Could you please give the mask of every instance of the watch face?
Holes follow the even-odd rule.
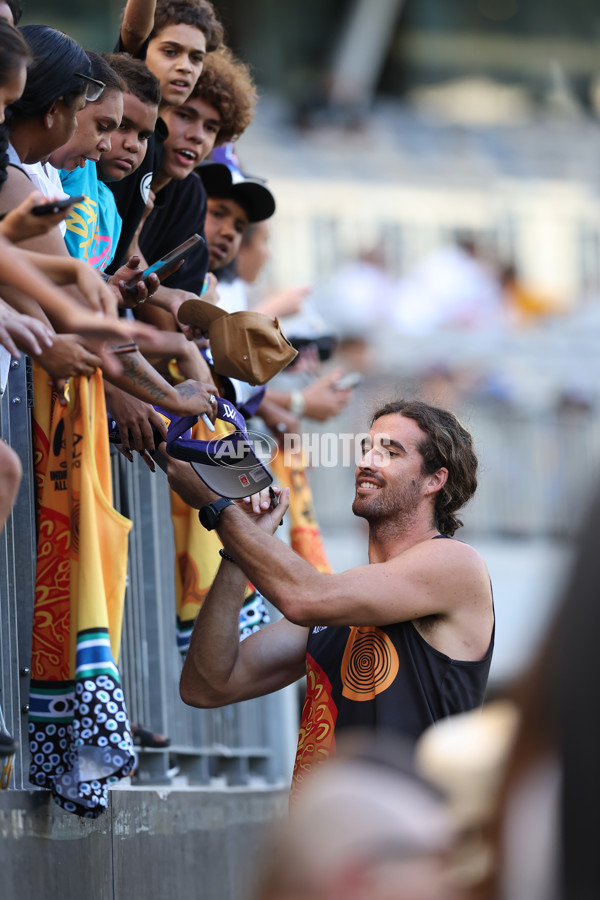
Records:
[[[216,516],[214,511],[211,506],[204,506],[199,512],[199,519],[204,528],[211,530],[214,528],[218,517]]]
[[[212,530],[217,526],[222,510],[232,504],[232,500],[225,498],[219,498],[218,500],[201,508],[199,512],[199,519],[201,524],[208,530]]]

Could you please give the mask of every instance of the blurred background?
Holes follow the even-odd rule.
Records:
[[[395,394],[417,396],[454,408],[474,434],[481,460],[480,489],[465,515],[464,538],[483,552],[493,578],[498,622],[492,685],[517,674],[539,639],[560,588],[580,519],[597,479],[600,444],[599,386],[600,308],[600,200],[599,196],[600,8],[593,0],[299,0],[214,0],[231,45],[252,67],[262,95],[256,119],[237,147],[244,170],[267,179],[279,206],[271,230],[271,260],[255,289],[257,298],[273,288],[310,283],[312,291],[301,314],[283,324],[287,334],[309,338],[333,335],[339,344],[335,359],[364,375],[351,408],[316,430],[332,434],[362,432],[370,409]],[[364,523],[352,520],[353,467],[314,463],[311,478],[326,545],[335,569],[345,568],[366,558]],[[98,4],[82,0],[24,1],[24,23],[39,21],[64,29],[90,49],[111,50],[117,37],[122,0]]]

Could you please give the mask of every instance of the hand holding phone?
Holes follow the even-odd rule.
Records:
[[[334,390],[348,390],[357,387],[362,382],[363,378],[362,374],[357,372],[351,372],[345,374],[332,385]]]
[[[185,259],[192,251],[197,249],[200,245],[205,244],[204,238],[200,235],[196,233],[194,235],[143,271],[141,275],[131,279],[127,284],[126,291],[134,297],[137,292],[137,285],[141,279],[147,284],[148,278],[151,274],[156,274],[159,279],[165,277],[177,264]]]
[[[79,195],[75,196],[71,196],[60,200],[51,201],[47,203],[37,205],[31,208],[30,212],[34,215],[38,216],[53,215],[66,209],[73,205],[82,202],[86,199],[84,195]]]

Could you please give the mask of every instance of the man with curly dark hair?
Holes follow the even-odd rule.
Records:
[[[460,522],[456,514],[475,492],[477,461],[471,437],[453,414],[422,402],[397,401],[380,407],[361,443],[362,453],[356,467],[353,513],[369,523],[368,563],[337,574],[321,574],[274,536],[288,503],[287,489],[276,507],[257,494],[252,515],[208,490],[189,467],[170,458],[168,465],[170,486],[199,511],[204,527],[216,528],[224,546],[224,560],[197,618],[179,686],[184,702],[195,707],[216,707],[272,692],[306,675],[307,683],[294,775],[294,790],[309,769],[335,752],[336,735],[353,728],[393,732],[415,740],[433,721],[480,706],[484,698],[494,642],[494,614],[490,579],[482,558],[472,547],[451,538]],[[248,579],[285,617],[248,637],[240,646],[235,639],[238,613]]]
[[[398,400],[386,404],[374,413],[371,424],[385,416],[397,414],[415,421],[424,435],[417,447],[423,461],[423,474],[432,474],[444,467],[448,470],[447,478],[440,490],[436,492],[433,512],[435,524],[441,535],[452,536],[464,523],[454,515],[473,497],[477,487],[477,460],[470,435],[451,412],[416,400]]]

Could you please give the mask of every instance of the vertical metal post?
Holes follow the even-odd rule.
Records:
[[[384,61],[384,55],[389,44],[393,27],[399,16],[405,0],[355,0],[344,27],[332,67],[330,83],[329,100],[331,105],[359,110],[366,109],[373,97]]]
[[[10,786],[16,788],[30,787],[27,780],[28,760],[27,737],[27,722],[36,555],[34,511],[35,507],[35,482],[33,477],[31,420],[30,416],[31,396],[30,361],[24,357],[12,361],[7,387],[0,400],[0,435],[18,454],[23,467],[23,477],[16,503],[0,537],[0,702],[7,728],[20,744],[14,760],[14,771]]]

